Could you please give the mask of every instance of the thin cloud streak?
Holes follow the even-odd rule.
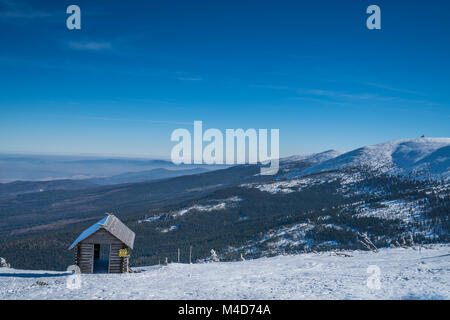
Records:
[[[56,14],[52,13],[39,10],[35,10],[30,4],[26,3],[22,3],[18,4],[16,1],[4,0],[0,0],[0,18],[9,19],[29,19],[50,17]]]
[[[182,81],[201,81],[204,79],[200,77],[178,77],[175,79]]]
[[[82,116],[71,116],[71,117],[60,115],[49,115],[49,116],[61,118],[68,118],[72,119],[74,118],[82,120],[108,121],[124,122],[131,123],[148,123],[157,124],[180,125],[193,125],[193,122],[172,121],[170,120],[158,120],[136,119],[116,118],[108,117],[104,117]]]
[[[111,42],[100,42],[96,41],[84,42],[80,42],[72,41],[68,43],[69,47],[76,50],[97,51],[111,50],[112,46]]]
[[[424,93],[416,91],[404,89],[397,88],[381,84],[369,82],[363,82],[363,84],[376,88],[384,89],[387,90],[395,92],[410,94],[419,95],[425,95]]]
[[[368,101],[387,102],[410,103],[427,105],[428,106],[442,106],[442,104],[424,99],[414,99],[395,96],[388,96],[371,93],[352,93],[340,91],[318,89],[302,88],[300,89],[287,86],[265,84],[267,85],[251,85],[248,87],[273,90],[288,91],[293,91],[300,96],[298,97],[289,97],[288,100],[307,100],[319,102],[320,101],[329,103],[347,105],[352,102]],[[382,85],[371,83],[363,83],[369,86],[380,88],[399,93],[405,93],[419,95],[424,95],[423,93],[407,90],[400,89]]]

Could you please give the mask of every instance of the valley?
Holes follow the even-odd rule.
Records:
[[[450,139],[423,138],[390,142],[345,153],[332,151],[306,156],[298,156],[281,159],[279,173],[274,176],[260,176],[258,165],[243,165],[209,172],[147,182],[102,186],[79,190],[57,190],[11,196],[0,199],[0,255],[19,268],[64,270],[72,261],[72,254],[67,248],[77,233],[109,212],[116,214],[136,233],[136,242],[131,261],[132,266],[153,265],[165,260],[177,262],[177,250],[180,249],[182,262],[186,262],[188,249],[192,246],[193,261],[208,261],[211,249],[216,251],[221,260],[232,261],[280,255],[337,250],[375,250],[386,247],[400,247],[449,242],[450,183],[449,179]],[[20,257],[16,252],[20,247]]]

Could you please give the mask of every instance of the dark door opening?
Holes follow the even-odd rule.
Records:
[[[108,273],[109,265],[109,259],[110,245],[106,245],[94,244],[94,273]]]

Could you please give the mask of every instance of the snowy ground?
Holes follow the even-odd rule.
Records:
[[[311,253],[293,256],[281,256],[241,262],[192,264],[170,264],[166,266],[136,268],[141,273],[113,275],[104,274],[94,275],[81,275],[81,287],[77,289],[67,289],[67,282],[72,279],[67,273],[46,271],[30,271],[0,268],[0,299],[446,299],[450,299],[450,245],[442,245],[420,250],[410,248],[382,249],[377,253],[356,251],[344,252],[352,257],[339,256],[331,252],[319,254]],[[377,276],[366,271],[369,266],[377,266],[380,271],[380,289],[367,287],[367,278]]]

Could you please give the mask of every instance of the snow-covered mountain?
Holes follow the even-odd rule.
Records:
[[[281,254],[339,249],[369,249],[374,247],[407,246],[419,243],[449,243],[448,209],[450,205],[450,181],[440,177],[449,178],[450,158],[450,138],[421,138],[417,139],[391,141],[361,148],[345,153],[333,150],[311,155],[289,157],[280,160],[280,169],[277,175],[230,186],[211,194],[204,198],[157,210],[146,219],[139,220],[143,229],[154,230],[175,237],[183,232],[184,219],[195,222],[197,233],[199,226],[205,226],[205,233],[213,229],[218,233],[224,232],[221,244],[215,247],[221,258],[227,260],[238,260],[241,256],[254,258]],[[232,245],[228,242],[229,236],[238,234],[241,240]],[[224,225],[230,228],[225,233]],[[232,202],[228,199],[239,199]]]
[[[289,223],[280,224],[250,240],[245,245],[227,250],[225,254],[236,255],[237,252],[250,255],[263,256],[308,249],[318,246],[322,249],[346,246],[348,240],[359,242],[364,236],[365,231],[380,246],[405,244],[405,239],[412,239],[411,244],[415,241],[447,241],[449,193],[450,189],[450,138],[422,138],[408,140],[397,140],[361,148],[345,153],[330,151],[314,155],[289,157],[280,161],[280,174],[269,181],[241,184],[242,188],[257,190],[263,193],[268,206],[279,212],[283,206],[287,218],[293,215],[299,218],[289,219]],[[317,207],[305,213],[299,213],[311,204],[317,198]],[[253,205],[256,211],[265,211],[258,205]],[[238,193],[234,195],[246,198]]]
[[[397,140],[360,148],[349,152],[338,155],[320,163],[312,168],[308,169],[308,173],[327,170],[332,170],[344,168],[364,168],[375,173],[404,174],[420,177],[434,177],[438,178],[442,177],[446,178],[450,178],[450,138],[417,138],[419,139],[401,140]]]
[[[303,155],[296,155],[284,158],[280,161],[282,164],[286,164],[300,161],[307,162],[315,164],[319,164],[325,161],[335,158],[340,155],[344,153],[344,152],[339,151],[335,150],[329,150],[322,152],[313,154]]]
[[[431,243],[450,243],[450,198],[449,159],[450,139],[417,139],[392,141],[343,153],[331,150],[317,154],[281,159],[279,173],[273,176],[261,176],[259,167],[255,165],[234,166],[228,169],[155,182],[68,192],[48,192],[15,196],[1,201],[0,229],[12,236],[29,231],[29,226],[38,223],[48,228],[60,223],[60,213],[64,211],[65,219],[89,216],[112,208],[125,219],[130,228],[136,231],[139,242],[139,250],[133,257],[139,265],[151,265],[174,255],[174,248],[194,246],[194,260],[208,258],[211,249],[215,250],[222,260],[233,261],[241,259],[241,255],[246,259],[283,254],[342,249],[363,249],[406,246]],[[53,236],[51,229],[42,229],[41,234],[31,235],[29,239],[12,239],[0,245],[0,254],[20,268],[64,268],[73,256],[66,254],[66,244],[61,240],[60,251],[56,250],[53,243],[40,239]],[[51,264],[39,265],[43,252],[57,252],[61,258]],[[23,250],[24,243],[35,243],[35,241],[52,247],[33,247],[27,251]],[[22,212],[33,212],[33,217],[24,216]],[[70,242],[76,233],[64,240]],[[21,213],[14,216],[10,212]]]

